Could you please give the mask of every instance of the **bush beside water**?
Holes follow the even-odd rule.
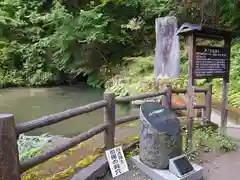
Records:
[[[39,136],[27,136],[23,134],[22,133],[19,137],[17,144],[18,143],[19,156],[20,162],[22,162],[34,157],[42,154],[43,152],[43,148],[48,142],[50,137],[52,137],[48,134],[44,134]]]

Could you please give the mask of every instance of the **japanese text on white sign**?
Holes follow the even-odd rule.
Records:
[[[113,177],[119,176],[119,175],[124,173],[128,171],[129,171],[128,166],[126,162],[126,160],[121,146],[106,151],[105,153],[110,167],[111,172]]]

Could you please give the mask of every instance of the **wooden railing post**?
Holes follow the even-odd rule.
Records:
[[[166,85],[166,93],[163,97],[162,105],[165,107],[170,108],[171,108],[172,104],[172,85]]]
[[[113,93],[104,93],[104,100],[108,101],[107,102],[107,104],[105,108],[104,109],[104,122],[108,124],[106,131],[105,129],[104,138],[105,148],[108,149],[114,148],[115,132],[115,98],[115,94]]]
[[[17,137],[15,129],[14,116],[11,114],[0,114],[0,180],[20,180],[20,167],[18,150],[17,141]]]
[[[210,84],[209,83],[207,90],[207,92],[205,94],[205,99],[206,109],[205,107],[204,112],[203,116],[204,114],[203,122],[207,124],[211,122],[212,105],[212,86],[214,85]]]

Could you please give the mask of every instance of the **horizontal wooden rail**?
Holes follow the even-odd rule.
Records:
[[[131,116],[121,117],[120,119],[116,120],[116,125],[118,125],[134,121],[139,119],[140,118],[138,114],[137,116]],[[174,110],[187,110],[187,106],[185,105],[183,106],[172,106],[171,109]],[[206,105],[194,105],[194,109],[205,109],[206,107]]]
[[[70,139],[68,142],[63,145],[60,145],[53,150],[52,150],[41,155],[30,159],[24,162],[20,165],[20,173],[22,173],[31,168],[37,165],[46,161],[55,156],[60,154],[69,149],[77,145],[82,142],[87,140],[96,135],[102,132],[106,129],[108,125],[106,124],[102,124],[89,130],[75,137]]]
[[[130,122],[134,121],[139,119],[139,115],[137,116],[129,116],[123,117],[116,121],[116,125],[118,125]]]
[[[116,103],[128,103],[132,101],[145,99],[148,98],[156,97],[158,96],[165,95],[166,92],[164,90],[164,92],[148,93],[146,93],[138,95],[132,96],[120,97],[116,97]]]
[[[121,117],[120,119],[116,120],[116,125],[118,125],[134,121],[139,119],[140,118],[138,114],[137,116],[131,116]],[[171,109],[174,110],[187,110],[187,109],[186,105],[182,106],[172,106]],[[194,109],[204,109],[207,107],[204,105],[194,105]]]
[[[180,89],[172,89],[172,93],[179,94],[183,94],[187,93],[187,90],[182,88],[178,88]]]
[[[185,105],[181,106],[172,106],[171,109],[174,110],[187,110],[187,106]],[[194,104],[193,109],[205,109],[206,107],[206,105],[195,105]]]
[[[46,116],[44,116],[38,119],[26,122],[16,125],[16,128],[17,134],[25,133],[33,130],[39,128],[57,123],[61,122],[62,121],[73,117],[99,109],[104,107],[107,105],[107,101],[103,100],[96,102],[86,105],[71,109],[58,113]]]
[[[177,89],[173,89],[172,92],[172,93],[179,94],[186,94],[187,93],[187,89],[181,88]],[[208,89],[206,88],[200,88],[194,87],[194,92],[197,93],[204,93],[208,92]]]
[[[179,110],[186,110],[187,108],[187,106],[185,105],[181,106],[172,106],[171,109],[176,111]]]
[[[206,105],[200,104],[195,104],[194,106],[193,104],[193,109],[205,109],[206,107]]]
[[[200,88],[194,87],[194,92],[197,93],[204,93],[208,92],[208,89],[206,88]]]

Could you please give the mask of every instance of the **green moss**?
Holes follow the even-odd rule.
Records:
[[[85,158],[76,164],[76,168],[82,168],[87,166],[92,163],[98,158],[103,155],[101,154],[103,153],[98,153],[100,154],[95,154],[86,156]]]
[[[88,155],[85,157],[74,166],[71,166],[68,168],[53,175],[49,177],[40,178],[43,180],[59,180],[63,178],[71,176],[75,173],[77,169],[86,167],[87,166],[95,161],[95,160],[103,155],[102,153],[93,153],[95,154]],[[36,167],[32,169],[31,169],[26,172],[24,176],[22,176],[22,180],[28,180],[39,179],[41,173],[37,171],[37,167]],[[65,155],[60,155],[62,156],[58,156],[53,159],[54,161],[58,161],[65,157],[63,156]]]
[[[90,154],[86,156],[78,162],[74,164],[66,169],[58,172],[48,177],[42,177],[42,172],[43,171],[39,170],[41,165],[39,165],[25,172],[22,176],[22,180],[32,180],[36,179],[47,180],[59,180],[63,178],[70,177],[76,172],[76,170],[83,168],[89,165],[95,161],[98,158],[104,155],[103,150],[103,146],[102,148],[98,148],[96,149]],[[50,161],[53,163],[57,163],[60,161],[66,160],[67,158],[66,153],[70,154],[70,155],[75,151],[81,148],[84,148],[89,142],[90,141],[97,137],[98,136],[94,136],[94,137],[82,143],[81,143],[75,147],[70,149],[63,154],[54,157],[46,162],[45,163],[49,162]],[[122,142],[116,143],[116,146],[125,145],[135,141],[136,141],[140,140],[138,136],[132,136],[125,138]]]
[[[57,180],[68,177],[72,175],[74,175],[72,174],[76,171],[75,170],[73,167],[69,167],[69,168],[64,170],[64,171],[59,172],[50,177],[42,178],[42,180]]]
[[[39,175],[39,172],[38,172],[33,169],[32,169],[28,170],[28,171],[23,174],[25,175],[22,175],[21,180],[29,180],[38,179]]]

